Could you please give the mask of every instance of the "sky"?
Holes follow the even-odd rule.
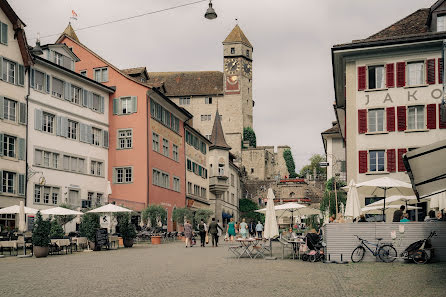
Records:
[[[258,145],[291,145],[297,171],[306,164],[314,153],[324,154],[320,132],[330,128],[335,117],[333,107],[334,97],[331,61],[331,46],[368,37],[421,8],[430,7],[436,0],[305,0],[213,0],[212,2],[218,16],[215,20],[208,20],[203,17],[209,3],[203,2],[192,5],[121,22],[78,31],[77,34],[81,42],[119,68],[146,66],[149,72],[178,71],[200,71],[204,70],[223,71],[223,51],[222,42],[234,27],[238,23],[253,46],[253,99],[256,103],[254,109],[254,126]],[[197,1],[192,0],[52,0],[7,0],[26,25],[27,41],[34,46],[36,35],[40,33],[42,44],[54,42],[67,25],[73,9],[78,14],[78,20],[73,22],[73,27],[77,29]]]

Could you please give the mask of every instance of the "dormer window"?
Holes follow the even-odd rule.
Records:
[[[59,53],[55,52],[54,55],[55,63],[59,65],[62,65],[63,61],[63,55],[62,55]]]
[[[108,80],[108,68],[106,67],[102,67],[104,68],[98,68],[94,69],[94,80],[98,82],[107,82]]]
[[[235,48],[231,48],[231,54],[235,54]]]
[[[446,31],[446,15],[438,15],[437,18],[437,32]]]

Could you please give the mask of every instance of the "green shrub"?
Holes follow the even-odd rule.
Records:
[[[295,178],[297,177],[297,173],[295,171],[295,165],[293,157],[290,149],[285,149],[283,153],[283,157],[285,161],[289,175],[290,178]]]
[[[250,146],[255,148],[256,146],[256,135],[254,131],[251,127],[245,127],[243,130],[243,140],[245,141],[249,141],[249,144]]]
[[[41,213],[38,210],[36,217],[36,221],[35,219],[34,226],[32,236],[32,241],[34,246],[45,247],[49,246],[50,244],[50,234],[51,224],[49,220],[43,220]]]
[[[52,220],[51,223],[50,234],[50,238],[53,239],[60,239],[64,237],[64,231],[62,227],[56,220]]]
[[[150,219],[150,226],[153,228],[158,226],[157,222],[166,223],[167,215],[167,211],[160,205],[149,205],[142,213],[142,217],[143,223],[147,224]]]
[[[132,239],[136,238],[137,235],[135,226],[131,222],[131,214],[129,213],[123,213],[125,214],[120,214],[120,216],[118,216],[118,224],[119,232],[124,240],[127,239]]]
[[[94,242],[95,240],[97,230],[100,228],[100,218],[98,214],[96,213],[87,213],[82,216],[82,220],[80,225],[79,227],[80,235],[83,237],[87,237],[88,241]]]
[[[212,210],[202,209],[198,209],[195,213],[195,222],[198,224],[203,218],[203,220],[205,223],[209,221],[209,219],[214,212]]]
[[[173,209],[172,214],[172,220],[178,224],[180,225],[184,225],[185,220],[187,219],[191,221],[192,222],[194,218],[194,214],[193,213],[189,208],[185,207],[183,208],[177,208]]]

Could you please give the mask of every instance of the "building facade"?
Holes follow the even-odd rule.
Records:
[[[387,176],[410,183],[401,157],[408,151],[446,138],[446,119],[440,119],[441,100],[443,96],[443,63],[442,59],[443,41],[446,36],[445,19],[446,5],[443,1],[439,1],[429,8],[421,9],[383,30],[365,39],[346,44],[333,46],[332,51],[336,101],[336,112],[341,132],[346,144],[347,180],[353,180],[357,183],[383,176]],[[361,197],[362,206],[381,197]],[[420,205],[424,209],[418,213],[420,219],[426,214],[427,204]]]
[[[339,126],[336,121],[332,123],[333,126],[321,133],[322,141],[324,146],[324,150],[326,155],[326,159],[328,164],[327,169],[327,181],[331,179],[334,175],[339,180],[346,182],[346,172],[345,149],[345,144],[341,134],[339,130]]]
[[[290,175],[289,174],[283,155],[284,151],[291,148],[288,146],[278,146],[275,150],[275,146],[257,146],[256,148],[252,147],[242,148],[242,157],[243,167],[246,171],[250,179],[259,180],[269,180],[273,179],[278,180]]]

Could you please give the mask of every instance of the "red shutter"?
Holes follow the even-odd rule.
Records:
[[[359,67],[358,68],[358,89],[359,91],[367,89],[366,88],[366,66],[361,66]]]
[[[386,65],[386,84],[387,88],[391,88],[395,87],[395,78],[394,63],[392,63]]]
[[[427,129],[436,129],[436,104],[428,104],[427,107]]]
[[[359,151],[359,173],[366,173],[368,171],[367,160],[367,151]]]
[[[405,62],[398,62],[397,65],[397,87],[404,87],[405,85],[406,75],[406,66]]]
[[[403,154],[404,154],[408,151],[404,148],[402,149],[398,149],[398,172],[405,172],[406,170],[406,169],[403,162],[403,157],[402,159]]]
[[[365,109],[361,109],[359,110],[358,111],[358,130],[359,134],[367,133],[367,110]]]
[[[397,109],[397,117],[398,127],[398,131],[405,131],[406,129],[406,106],[398,106]]]
[[[428,59],[426,62],[426,70],[427,68],[426,75],[426,83],[429,84],[435,84],[435,59]]]
[[[441,104],[438,105],[439,109],[438,107],[439,111],[439,128],[442,129],[446,129],[446,119],[442,119],[444,120],[442,122],[441,113]]]
[[[443,60],[444,59],[440,58],[438,60],[438,78],[439,84],[442,84],[443,82]]]
[[[387,120],[387,131],[390,132],[395,131],[395,108],[393,107],[389,107],[387,108],[386,109],[386,113],[387,117],[386,122]]]
[[[396,168],[395,150],[396,149],[391,149],[387,150],[387,171],[390,172],[395,172]]]

